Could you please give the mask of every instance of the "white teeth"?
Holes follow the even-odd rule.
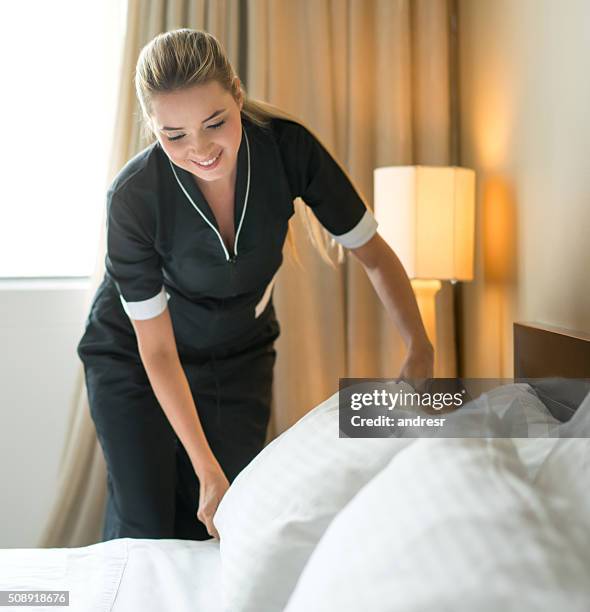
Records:
[[[216,161],[220,154],[219,153],[216,157],[208,161],[204,162],[195,162],[198,164],[204,166],[208,166],[212,164]]]

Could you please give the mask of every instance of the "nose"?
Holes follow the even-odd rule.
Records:
[[[189,154],[191,158],[200,161],[207,160],[211,157],[214,152],[214,147],[209,141],[207,137],[201,136],[203,137],[195,137],[191,139],[190,143]]]

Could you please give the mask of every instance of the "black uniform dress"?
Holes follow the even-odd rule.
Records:
[[[208,443],[230,482],[264,446],[269,419],[275,353],[274,342],[281,332],[271,300],[275,277],[282,261],[282,250],[295,197],[302,196],[323,226],[348,249],[364,244],[376,232],[377,222],[343,171],[317,139],[298,122],[273,118],[268,129],[261,128],[242,115],[242,136],[238,154],[235,196],[235,240],[233,253],[226,248],[214,216],[191,173],[171,162],[157,141],[127,161],[107,191],[107,248],[105,276],[95,294],[77,350],[84,366],[90,411],[107,464],[107,504],[102,540],[120,537],[209,539],[205,525],[197,519],[199,483],[186,452],[155,397],[140,358],[131,319],[149,319],[169,308],[179,355]]]

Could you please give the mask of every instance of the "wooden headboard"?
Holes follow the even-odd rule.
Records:
[[[514,323],[514,378],[543,378],[553,376],[561,376],[565,378],[590,378],[590,334],[536,323],[523,323]]]
[[[532,386],[535,392],[555,418],[563,422],[571,418],[590,390],[590,334],[556,327],[523,322],[514,324],[514,382],[525,382]]]
[[[527,322],[515,322],[513,326],[514,330],[514,379],[529,378],[561,377],[570,378],[590,378],[590,334],[562,328]]]

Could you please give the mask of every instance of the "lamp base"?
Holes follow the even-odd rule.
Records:
[[[450,283],[436,280],[411,280],[412,285],[426,332],[434,348],[434,376],[438,378],[453,378],[457,376],[457,367],[455,337],[454,308],[453,306],[454,294]]]
[[[437,280],[431,280],[413,279],[411,282],[416,298],[420,313],[426,332],[435,352],[435,377],[437,370],[436,364],[437,362],[437,340],[436,317],[436,297],[442,286],[441,281]]]

